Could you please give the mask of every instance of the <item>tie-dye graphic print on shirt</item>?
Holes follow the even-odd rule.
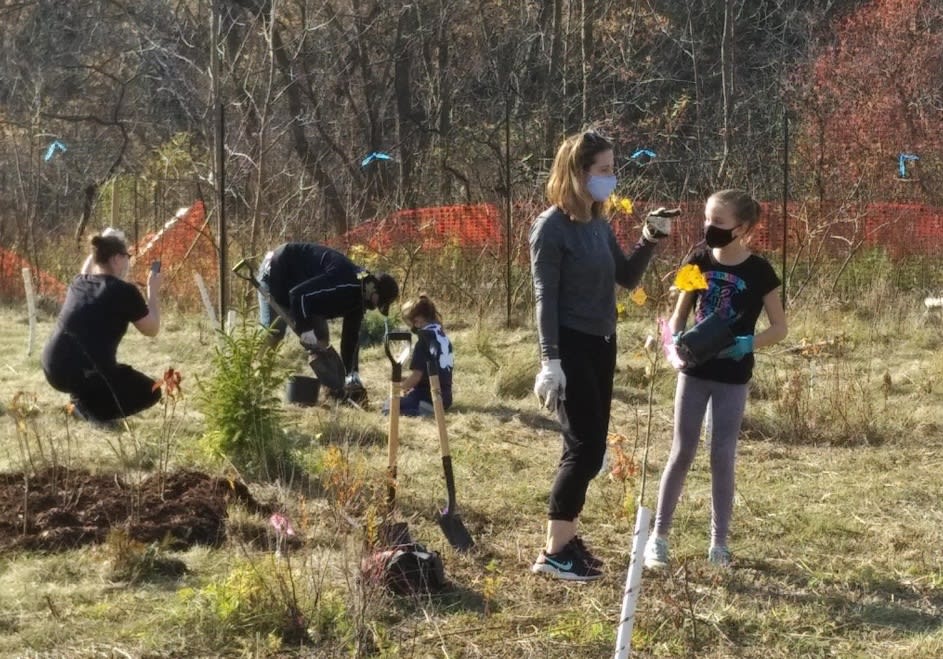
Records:
[[[734,295],[744,292],[747,288],[746,281],[732,272],[728,272],[716,270],[708,270],[703,273],[709,287],[700,296],[695,316],[696,322],[700,322],[714,311],[724,319],[733,319],[737,314],[733,301]]]
[[[755,333],[756,324],[763,307],[763,297],[780,286],[780,280],[768,261],[753,253],[741,263],[729,266],[716,262],[709,249],[699,249],[686,261],[698,266],[707,281],[708,289],[698,293],[694,314],[694,322],[700,322],[713,312],[731,321],[730,327],[735,335],[751,335]],[[692,376],[726,383],[741,384],[748,382],[751,377],[754,360],[751,354],[741,360],[714,359],[697,366],[684,369],[684,373]]]

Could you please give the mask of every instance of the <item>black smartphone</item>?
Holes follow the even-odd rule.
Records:
[[[158,260],[152,262],[150,268],[152,273],[159,273],[161,268],[161,262]]]

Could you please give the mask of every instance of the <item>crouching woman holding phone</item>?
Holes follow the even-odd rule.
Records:
[[[160,326],[158,294],[160,282],[159,267],[153,267],[148,275],[146,300],[136,286],[125,281],[130,261],[127,244],[119,232],[111,230],[91,238],[92,252],[81,273],[71,283],[54,331],[44,348],[41,360],[46,379],[52,387],[70,395],[75,415],[94,423],[104,423],[129,416],[152,406],[160,400],[161,393],[153,378],[117,361],[117,348],[131,323],[145,336],[157,336]]]

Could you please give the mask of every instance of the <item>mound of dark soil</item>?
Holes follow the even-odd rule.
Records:
[[[119,476],[61,469],[53,469],[30,475],[21,473],[0,474],[0,552],[23,550],[40,550],[55,551],[103,541],[111,528],[122,528],[132,539],[147,543],[166,540],[171,549],[184,549],[196,544],[217,545],[225,539],[225,522],[228,502],[238,502],[253,511],[264,512],[244,484],[194,471],[185,471],[149,477],[139,484],[127,484]]]

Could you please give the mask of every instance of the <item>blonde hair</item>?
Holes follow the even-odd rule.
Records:
[[[426,294],[421,293],[417,299],[406,302],[402,308],[402,317],[406,322],[411,324],[416,317],[422,317],[429,321],[441,324],[442,320],[439,314],[435,304]]]
[[[759,222],[761,214],[761,208],[758,202],[747,192],[737,189],[724,189],[714,193],[708,198],[715,200],[715,202],[729,208],[737,221],[747,227],[743,236],[744,240],[748,237]]]
[[[547,200],[568,214],[573,220],[585,222],[602,215],[605,207],[605,202],[596,202],[585,189],[584,180],[585,173],[594,162],[597,155],[606,151],[614,150],[612,142],[594,129],[590,129],[583,132],[566,138],[558,147],[547,184]]]

